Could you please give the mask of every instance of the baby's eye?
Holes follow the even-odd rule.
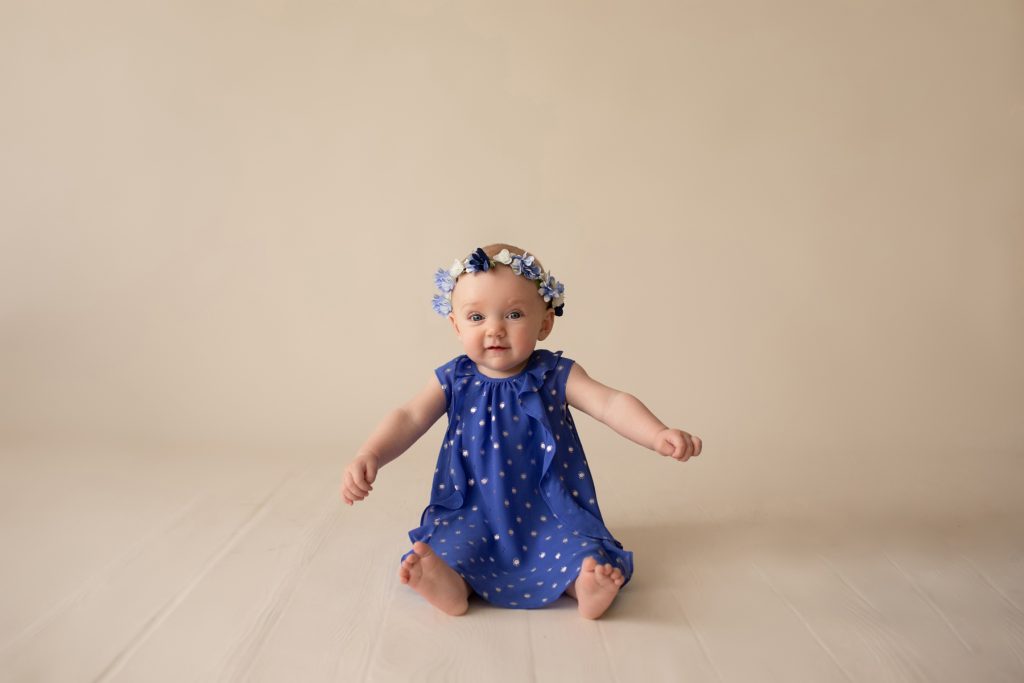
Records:
[[[519,311],[514,311],[509,314],[510,318],[514,319],[518,319],[522,317],[522,313]]]
[[[469,318],[470,320],[475,322],[481,320],[482,320],[482,315],[481,315],[477,313],[472,313],[474,314],[470,314]]]

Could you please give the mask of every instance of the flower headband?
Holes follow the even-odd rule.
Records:
[[[508,265],[516,274],[539,282],[538,292],[545,302],[551,302],[556,316],[562,316],[564,304],[564,285],[553,277],[550,272],[541,273],[540,267],[534,264],[535,257],[525,252],[521,255],[511,254],[507,249],[503,249],[491,259],[482,248],[478,248],[464,260],[455,260],[452,266],[447,270],[439,268],[434,276],[435,284],[442,294],[433,296],[433,309],[440,315],[448,315],[451,311],[451,293],[454,288],[456,279],[464,272],[486,271],[498,264]]]

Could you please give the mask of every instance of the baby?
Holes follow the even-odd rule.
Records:
[[[346,468],[340,494],[349,506],[369,495],[379,468],[401,455],[443,415],[448,414],[448,428],[441,447],[428,504],[417,527],[408,532],[413,548],[401,557],[398,576],[434,606],[451,615],[465,614],[472,593],[497,606],[523,609],[545,607],[565,593],[577,601],[580,615],[591,620],[601,617],[633,574],[633,553],[625,550],[604,525],[590,471],[569,407],[581,410],[629,439],[673,459],[685,461],[701,452],[700,438],[662,424],[637,398],[594,381],[579,364],[557,352],[536,348],[552,331],[555,317],[563,314],[564,288],[531,254],[506,243],[483,247],[435,274],[434,310],[449,319],[465,353],[438,368],[420,393],[385,417]]]

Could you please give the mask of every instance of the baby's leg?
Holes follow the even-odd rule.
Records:
[[[467,582],[435,553],[428,544],[418,541],[413,544],[413,552],[403,561],[399,570],[400,583],[408,584],[436,607],[453,616],[463,615],[468,609],[468,598],[472,591]]]
[[[620,588],[624,583],[624,577],[621,571],[610,564],[599,565],[593,556],[584,558],[580,573],[574,585],[567,588],[566,593],[578,601],[578,608],[582,617],[589,619],[598,619],[608,608],[614,600]]]

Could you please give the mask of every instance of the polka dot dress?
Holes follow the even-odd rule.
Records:
[[[449,427],[440,451],[429,503],[418,527],[409,531],[410,541],[424,541],[486,601],[507,608],[541,608],[553,602],[577,579],[583,559],[588,556],[620,568],[627,584],[632,576],[633,553],[625,550],[605,526],[597,503],[595,486],[565,398],[565,384],[573,361],[549,350],[536,349],[521,374],[499,379],[484,376],[465,354],[434,370],[447,396]]]

